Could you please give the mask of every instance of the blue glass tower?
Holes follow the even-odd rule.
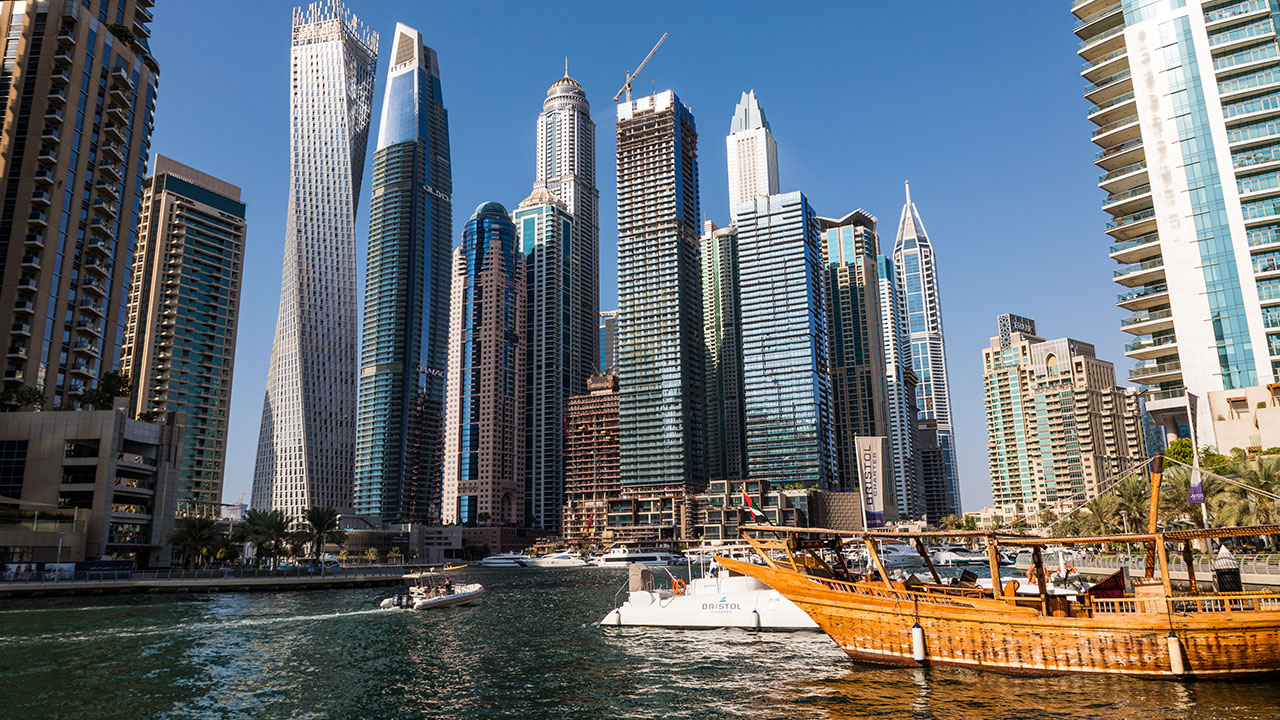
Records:
[[[834,485],[833,430],[828,368],[828,343],[820,233],[816,216],[804,194],[796,192],[762,197],[734,206],[734,221],[738,229],[738,255],[748,477],[778,483],[826,489]]]
[[[437,54],[423,44],[420,32],[397,23],[375,155],[359,389],[354,503],[357,513],[371,515],[390,522],[439,522],[443,403],[446,372],[450,292],[451,212],[451,178],[447,112],[443,105]]]

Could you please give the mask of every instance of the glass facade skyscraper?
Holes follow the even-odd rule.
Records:
[[[440,517],[442,425],[447,356],[452,238],[451,175],[447,112],[443,105],[439,66],[435,51],[424,45],[420,32],[398,23],[395,31],[374,162],[357,425],[354,503],[356,512],[390,522],[438,522]]]
[[[365,157],[376,68],[378,36],[335,0],[295,9],[292,28],[290,115],[290,186],[280,304],[267,381],[251,500],[254,509],[279,509],[294,520],[309,506],[352,507],[355,448],[357,353],[356,256],[354,224]]]
[[[1128,372],[1129,381],[1145,386],[1145,407],[1167,437],[1187,436],[1187,394],[1199,396],[1199,442],[1213,444],[1213,416],[1205,399],[1211,393],[1274,382],[1280,365],[1280,78],[1279,4],[1274,0],[1240,0],[1236,2],[1138,2],[1134,0],[1078,0],[1071,4],[1087,102],[1103,200],[1110,257],[1120,264],[1112,278],[1122,287],[1116,304],[1128,313],[1120,327],[1135,337],[1124,353],[1138,363]]]
[[[898,291],[896,270],[888,256],[878,255],[876,259],[879,305],[884,361],[884,393],[895,480],[896,504],[900,516],[913,519],[925,518],[934,523],[946,514],[947,498],[944,470],[943,482],[926,483],[924,459],[925,445],[921,436],[933,428],[922,429],[917,426],[917,378],[912,366],[911,348],[902,296]],[[933,501],[934,511],[930,510],[929,487],[944,489]]]
[[[894,249],[893,262],[898,274],[898,291],[902,295],[911,347],[912,365],[919,382],[917,389],[917,407],[918,421],[933,420],[936,424],[937,443],[942,453],[947,475],[946,481],[948,514],[961,514],[961,501],[957,462],[955,452],[938,275],[933,246],[912,200],[908,184],[905,204],[901,215]]]
[[[620,389],[621,481],[623,485],[653,485],[689,490],[705,483],[702,306],[699,248],[700,215],[697,170],[697,137],[693,116],[671,90],[637,98],[617,106],[618,279],[619,384]]]
[[[709,480],[744,478],[746,473],[746,438],[744,422],[743,372],[737,230],[733,227],[718,228],[708,220],[701,240],[703,304],[707,406],[707,470]]]
[[[803,193],[762,196],[734,207],[734,222],[737,226],[748,469],[748,477],[773,483],[827,489],[834,483],[833,430],[829,387],[827,333],[821,239],[816,216]]]
[[[176,486],[177,514],[221,518],[221,507],[246,229],[246,208],[239,188],[158,154],[143,197],[138,246],[128,301],[129,319],[122,349],[121,371],[130,377],[133,411],[163,418],[166,412],[182,412],[186,417]]]
[[[573,218],[558,198],[549,191],[538,187],[514,212],[514,221],[524,262],[526,295],[526,356],[521,365],[526,377],[527,397],[524,424],[526,454],[525,479],[526,516],[531,526],[556,532],[561,526],[564,480],[565,405],[574,387],[571,358],[574,327],[566,319],[571,313],[573,280]]]
[[[526,298],[524,257],[519,248],[515,226],[505,208],[497,202],[486,202],[479,206],[465,225],[461,246],[454,252],[453,300],[456,304],[450,334],[450,373],[445,453],[444,522],[488,526],[519,526],[525,523],[525,466]]]

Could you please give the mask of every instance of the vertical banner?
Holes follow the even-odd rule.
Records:
[[[1189,503],[1200,504],[1205,502],[1203,491],[1198,448],[1197,418],[1198,404],[1198,397],[1188,392],[1186,396],[1190,438],[1193,450],[1193,459],[1189,491]]]
[[[885,438],[881,436],[855,437],[860,491],[865,525],[867,529],[883,527],[885,523],[884,470],[885,459],[884,454]]]

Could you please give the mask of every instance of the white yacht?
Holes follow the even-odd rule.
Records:
[[[626,567],[634,563],[652,566],[666,566],[683,564],[687,562],[683,557],[664,550],[650,550],[644,551],[624,546],[618,546],[610,549],[602,555],[592,559],[593,564],[602,567]]]
[[[480,561],[480,566],[490,568],[509,568],[522,567],[521,561],[529,559],[523,553],[503,553],[486,557]]]
[[[631,567],[626,601],[611,611],[600,621],[600,625],[705,628],[734,627],[759,630],[819,630],[817,624],[797,606],[766,585],[749,576],[733,575],[715,565],[710,566],[714,571],[688,582],[674,578],[667,589],[655,586],[653,569],[635,563]]]
[[[988,555],[984,552],[975,551],[961,545],[943,545],[929,548],[931,561],[934,565],[945,566],[970,565],[986,565],[989,561]]]
[[[878,554],[881,562],[886,569],[901,568],[910,568],[924,565],[924,560],[916,549],[904,544],[882,543],[878,549]],[[857,550],[849,559],[863,567],[870,567],[870,562],[865,550]]]
[[[535,557],[525,557],[517,561],[524,567],[537,568],[559,568],[584,567],[590,564],[577,552],[557,552]]]

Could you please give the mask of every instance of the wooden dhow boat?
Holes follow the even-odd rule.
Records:
[[[1190,592],[1175,592],[1169,580],[1168,544],[1179,544],[1189,558],[1193,540],[1280,534],[1280,525],[1077,538],[1040,538],[985,532],[910,533],[846,531],[751,525],[741,527],[742,535],[767,560],[764,566],[723,558],[716,560],[731,571],[757,578],[803,609],[847,654],[860,661],[892,665],[944,665],[1030,674],[1097,673],[1159,678],[1237,677],[1280,670],[1280,592],[1215,592],[1194,575],[1193,563],[1188,562]],[[1149,547],[1148,577],[1132,577],[1132,591],[1126,590],[1123,572],[1073,597],[1048,594],[1042,548],[1049,545],[1077,546],[1124,543],[1144,543]],[[1016,595],[1017,580],[987,588],[944,583],[928,558],[925,541],[937,537],[985,539],[992,577],[999,578],[1000,547],[1031,546],[1038,596]],[[879,557],[877,544],[885,541],[912,542],[925,558],[931,581],[909,583],[891,579]],[[860,575],[842,559],[845,544],[863,544],[875,568]],[[1158,577],[1150,560],[1153,553],[1158,563]]]

